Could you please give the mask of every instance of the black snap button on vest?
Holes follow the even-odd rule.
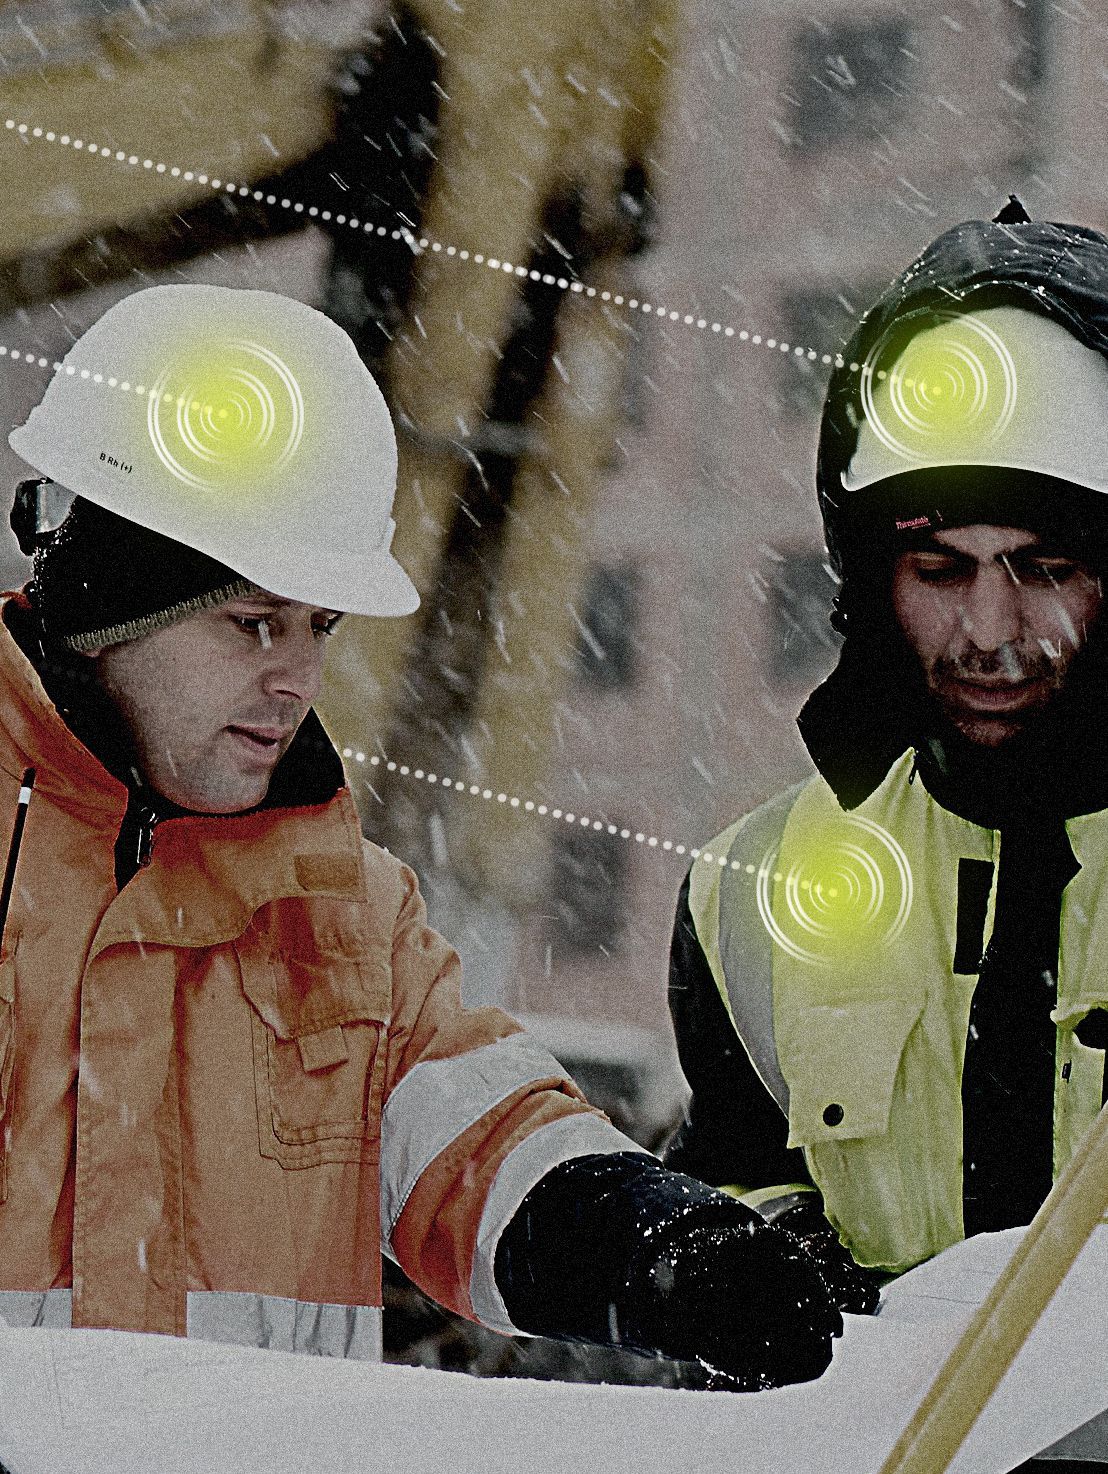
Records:
[[[844,1111],[841,1105],[835,1103],[831,1103],[824,1108],[822,1115],[823,1121],[829,1126],[834,1127],[841,1123],[844,1118]]]

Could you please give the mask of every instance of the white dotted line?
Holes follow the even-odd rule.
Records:
[[[86,368],[78,369],[73,365],[64,365],[60,360],[51,360],[32,351],[25,351],[0,344],[0,359],[7,358],[14,362],[23,362],[43,369],[52,368],[55,372],[64,369],[66,374],[95,384],[118,389],[124,392],[133,392],[141,396],[160,397],[164,402],[184,404],[188,402],[188,396],[175,396],[167,391],[159,395],[156,389],[148,388],[142,384],[132,384],[128,381]]]
[[[421,768],[386,760],[376,754],[369,754],[345,746],[342,750],[343,757],[408,777],[489,801],[493,800],[510,808],[550,818],[597,832],[605,831],[610,835],[681,856],[688,855],[691,859],[753,874],[757,868],[752,864],[716,855],[711,852],[619,826],[610,822],[528,800],[473,783],[441,776]]]
[[[66,374],[95,384],[118,389],[125,392],[134,392],[140,395],[157,396],[157,391],[140,384],[133,385],[128,381],[86,368],[78,369],[73,365],[65,365],[59,360],[51,360],[35,352],[18,349],[0,344],[0,359],[6,358],[14,362],[22,362],[42,369],[65,370]],[[187,403],[186,396],[177,397],[167,392],[159,397],[170,403]]]
[[[60,369],[62,365],[58,360],[51,361],[32,352],[25,352],[0,345],[0,357],[9,357],[14,361],[24,360],[29,364],[43,368],[52,368],[56,370]]]
[[[699,316],[549,273],[422,236],[417,237],[409,230],[361,220],[231,182],[138,156],[8,118],[4,127],[22,136],[53,143],[174,178],[209,186],[214,190],[275,206],[366,233],[406,242],[416,255],[431,252],[537,282],[567,292],[662,319],[804,359],[844,368],[843,355],[826,353]],[[852,362],[850,370],[857,373],[860,366]]]
[[[78,370],[74,365],[65,365],[59,360],[51,360],[32,351],[17,349],[0,343],[0,359],[7,358],[14,362],[23,362],[42,369],[52,369],[56,372],[64,368],[67,375],[126,392],[133,392],[140,396],[158,396],[158,391],[139,383],[132,385],[129,381],[84,368]],[[182,395],[176,396],[167,390],[160,394],[161,400],[168,404],[185,404],[189,402],[188,396]],[[849,364],[850,372],[858,372],[862,366],[856,362]],[[876,373],[875,378],[884,380],[887,376],[886,371],[882,370]],[[905,380],[909,388],[913,381]],[[845,366],[840,359],[838,366]],[[825,361],[830,356],[824,355]]]

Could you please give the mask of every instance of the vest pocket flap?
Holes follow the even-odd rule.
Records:
[[[884,1134],[887,1130],[898,1070],[905,1044],[923,1009],[922,998],[812,1006],[799,1011],[779,1043],[779,1057],[789,1089],[789,1148]]]
[[[349,1060],[349,1051],[342,1027],[338,1025],[319,1032],[299,1036],[298,1043],[301,1061],[304,1069],[311,1072],[326,1069]]]

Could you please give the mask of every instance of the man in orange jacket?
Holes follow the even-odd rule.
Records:
[[[389,549],[396,451],[386,407],[346,336],[313,309],[264,293],[185,285],[138,292],[117,305],[75,344],[12,445],[43,478],[21,484],[11,521],[34,564],[34,581],[4,603],[0,642],[0,802],[11,816],[33,782],[0,956],[0,1311],[6,1323],[130,1328],[347,1357],[380,1355],[380,1248],[444,1306],[496,1328],[606,1343],[710,1365],[730,1387],[766,1386],[818,1376],[828,1362],[842,1309],[872,1309],[868,1283],[826,1285],[798,1242],[724,1195],[664,1169],[590,1107],[554,1060],[498,1010],[461,1007],[457,956],[428,926],[413,872],[363,839],[339,759],[311,708],[320,688],[326,639],[345,613],[400,615],[419,601]],[[63,521],[42,514],[60,487],[72,496]]]

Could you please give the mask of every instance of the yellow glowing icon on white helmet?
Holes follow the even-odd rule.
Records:
[[[812,828],[788,844],[788,854],[775,850],[767,853],[757,871],[756,892],[759,914],[774,942],[796,960],[821,967],[887,946],[903,933],[913,906],[912,870],[903,848],[885,828],[860,815],[845,815],[831,823]]]
[[[244,338],[227,338],[187,359],[166,366],[150,389],[147,402],[147,428],[157,458],[176,478],[197,489],[229,491],[248,488],[285,466],[297,452],[304,434],[304,400],[298,380],[283,359],[268,347]]]
[[[1003,435],[1010,424],[1017,404],[1017,371],[1011,349],[992,326],[978,316],[950,314],[914,337],[889,368],[880,366],[890,358],[887,336],[877,343],[862,366],[860,385],[864,416],[884,446],[908,463],[954,463],[961,457],[973,462]]]

